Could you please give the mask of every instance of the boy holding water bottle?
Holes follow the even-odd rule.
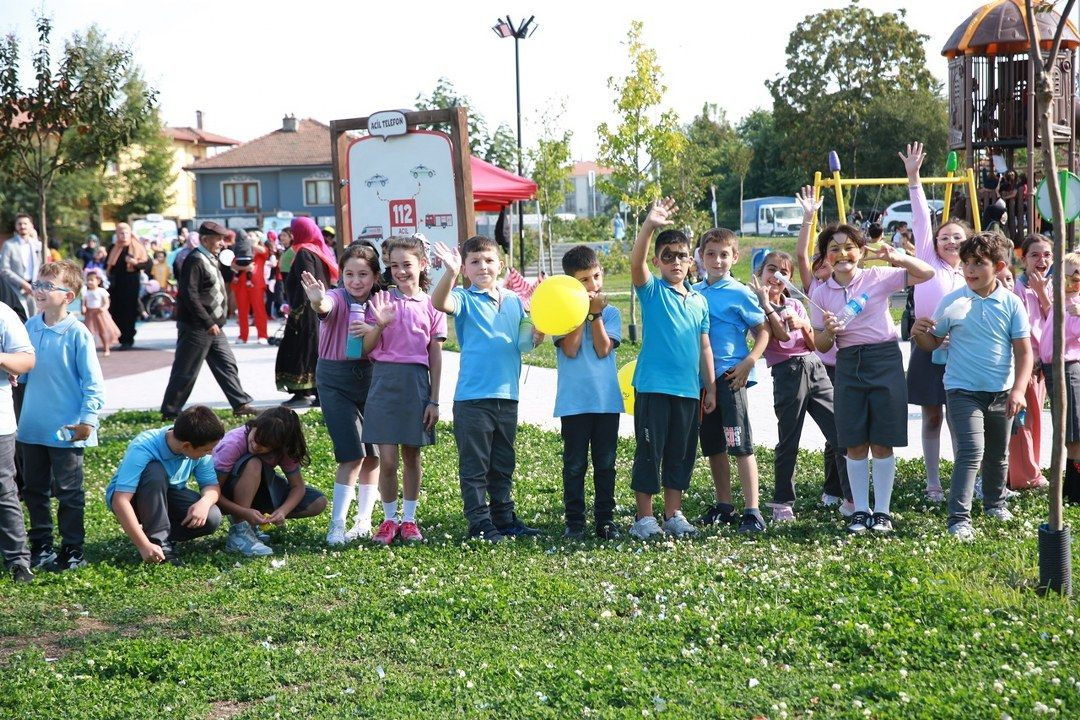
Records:
[[[1025,308],[1017,296],[1006,289],[996,276],[1006,265],[1007,252],[994,232],[983,232],[963,242],[959,250],[966,286],[943,296],[932,318],[917,318],[911,336],[924,350],[933,351],[949,336],[949,352],[945,367],[946,412],[953,439],[955,458],[949,497],[948,532],[961,542],[974,539],[970,510],[976,475],[982,467],[984,516],[1004,521],[1012,519],[1004,497],[1010,420],[1026,409],[1025,393],[1032,369],[1032,353],[1029,322]]]
[[[830,278],[811,292],[811,316],[817,349],[822,352],[838,346],[834,401],[838,445],[848,448],[846,462],[855,509],[847,528],[852,535],[867,532],[888,533],[893,530],[890,505],[896,466],[893,448],[907,445],[907,392],[896,326],[889,312],[891,294],[932,278],[935,271],[926,263],[914,257],[897,253],[888,243],[867,254],[866,239],[858,228],[847,224],[830,224],[818,234],[817,243],[825,248],[825,256],[833,269]],[[859,264],[867,255],[887,261],[892,267],[859,268]],[[868,498],[872,474],[875,502],[872,514]]]

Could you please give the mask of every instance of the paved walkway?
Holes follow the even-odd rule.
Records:
[[[106,413],[124,409],[158,409],[167,384],[175,345],[175,325],[171,322],[149,322],[139,324],[135,351],[114,352],[107,358],[99,355],[106,380]],[[284,401],[290,395],[277,391],[274,381],[274,366],[277,347],[252,344],[233,346],[245,390],[254,397],[256,406],[267,407]],[[525,365],[522,372],[519,412],[520,421],[551,430],[559,431],[559,421],[552,416],[556,383],[556,370]],[[777,427],[772,405],[771,375],[762,360],[757,369],[758,384],[749,390],[751,425],[755,444],[773,447],[777,440]],[[444,355],[443,381],[440,396],[441,418],[452,420],[453,392],[457,377],[459,354],[447,351]],[[229,407],[206,365],[188,402],[205,404],[215,407]],[[908,421],[909,446],[897,449],[898,456],[905,458],[921,458],[921,413],[918,407],[909,406]],[[800,448],[819,451],[824,445],[824,438],[811,420],[807,417]],[[620,435],[633,436],[633,418],[623,414],[620,424]],[[953,457],[948,430],[942,433],[942,457]],[[235,340],[239,329],[231,322],[225,329],[230,340]],[[1043,458],[1049,459],[1049,431],[1043,437]],[[1049,410],[1044,410],[1043,427],[1050,428]],[[901,344],[906,363],[909,346]],[[271,321],[270,331],[272,335],[278,321]]]

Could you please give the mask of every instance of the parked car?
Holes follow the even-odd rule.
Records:
[[[913,216],[911,201],[900,201],[892,204],[887,207],[881,216],[880,223],[887,233],[893,233],[900,222],[907,223],[910,228]],[[932,217],[940,213],[944,207],[944,201],[931,199],[928,203]]]
[[[773,196],[769,197],[748,199],[743,201],[741,211],[741,232],[745,235],[772,236],[785,235],[798,235],[802,222],[803,212],[794,197]]]

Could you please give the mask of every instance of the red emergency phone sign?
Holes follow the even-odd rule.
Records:
[[[415,199],[401,199],[389,201],[390,224],[391,234],[397,235],[415,233],[417,228],[417,215]]]

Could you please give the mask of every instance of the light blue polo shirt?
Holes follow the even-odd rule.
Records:
[[[170,427],[143,431],[131,441],[120,464],[105,491],[106,504],[111,509],[112,494],[116,491],[133,493],[137,490],[142,472],[151,461],[159,461],[169,476],[169,484],[179,488],[186,487],[190,478],[194,476],[200,489],[210,485],[217,485],[218,481],[211,454],[196,460],[180,454],[174,454],[168,446],[166,440],[166,434]]]
[[[956,389],[969,391],[1000,392],[1011,388],[1014,378],[1013,341],[1030,336],[1030,327],[1027,313],[1020,299],[998,282],[994,291],[984,299],[965,286],[944,296],[934,313],[935,329],[931,332],[938,337],[949,336],[948,358],[945,366],[944,385],[946,390]]]
[[[503,399],[518,400],[521,365],[521,349],[519,345],[519,331],[526,316],[519,297],[514,293],[503,288],[497,288],[500,300],[474,286],[468,288],[456,287],[451,294],[455,307],[453,314],[455,330],[460,348],[460,364],[454,400],[459,401],[483,399]]]
[[[7,305],[0,301],[0,353],[25,353],[34,354],[34,348],[27,332],[19,316]],[[0,381],[0,436],[14,434],[17,428],[12,395],[12,389],[10,383],[5,378]]]
[[[558,342],[555,347],[558,373],[554,416],[559,417],[590,413],[622,413],[624,408],[622,396],[618,383],[615,348],[604,358],[598,358],[593,342],[593,323],[586,322],[580,350],[574,358],[567,357]],[[609,304],[601,311],[601,319],[608,336],[617,347],[621,340],[621,312]]]
[[[728,371],[748,356],[747,332],[765,322],[765,314],[753,292],[745,285],[732,277],[730,273],[710,284],[707,280],[695,284],[693,288],[705,298],[709,309],[709,338],[714,360],[714,367],[717,377]],[[748,378],[747,387],[756,384],[756,368],[752,368]]]
[[[709,332],[709,311],[705,298],[691,288],[685,296],[678,293],[671,284],[650,274],[645,283],[634,288],[641,306],[643,329],[643,339],[634,374],[633,385],[637,392],[657,393],[696,399],[701,395],[700,371],[701,335]]]

